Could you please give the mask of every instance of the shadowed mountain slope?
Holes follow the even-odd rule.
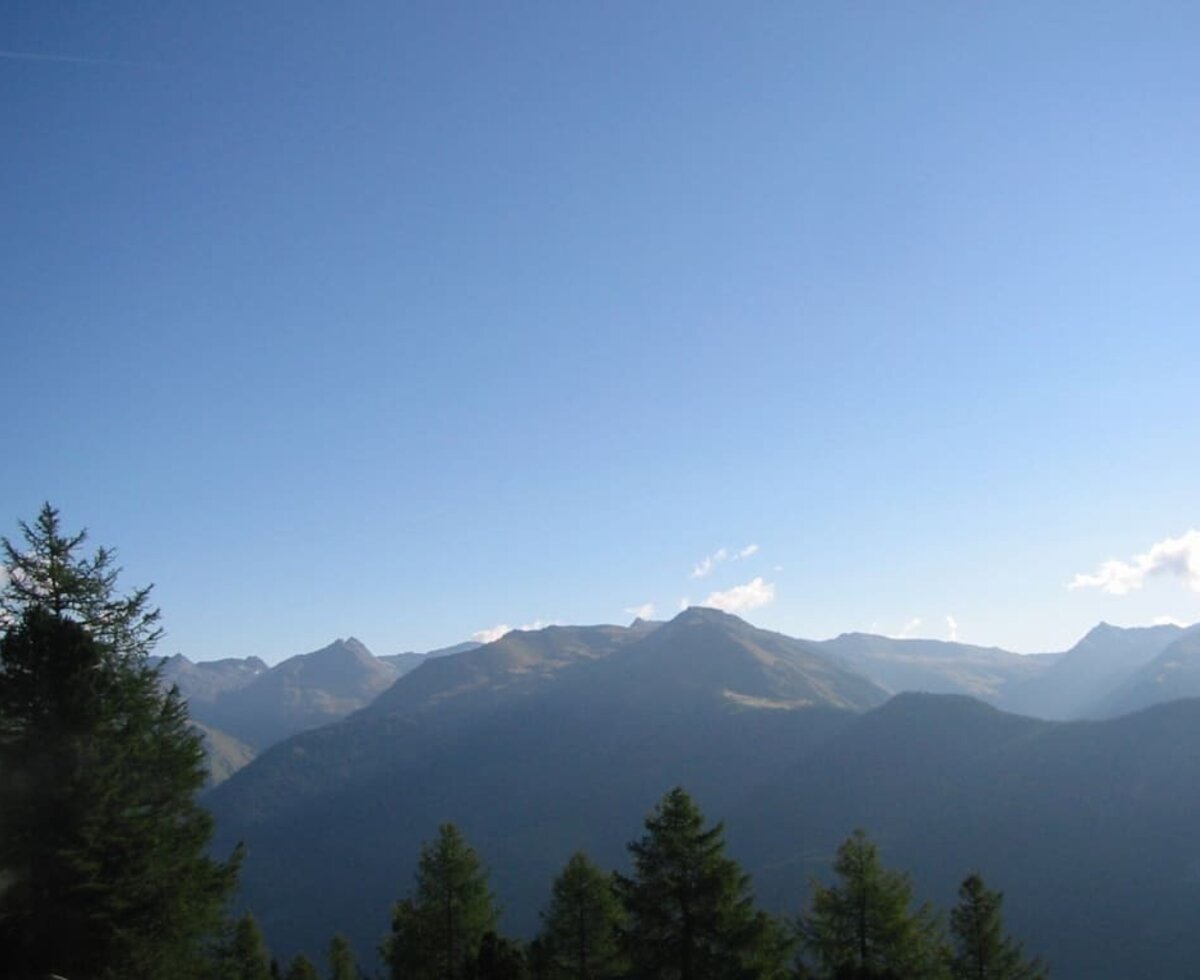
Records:
[[[959,881],[973,868],[1006,894],[1005,915],[1013,931],[1047,959],[1059,979],[1190,975],[1195,909],[1200,902],[1200,829],[1193,816],[1200,805],[1200,701],[1180,701],[1106,722],[1047,722],[1006,714],[967,698],[902,694],[880,709],[863,716],[801,760],[773,785],[748,797],[729,817],[731,842],[745,855],[763,900],[794,910],[808,876],[826,877],[837,845],[855,825],[865,827],[883,848],[888,864],[913,871],[921,892],[945,907],[952,906]]]
[[[245,839],[248,849],[243,891],[277,950],[290,951],[339,929],[370,949],[385,931],[390,903],[409,888],[420,844],[445,820],[454,820],[489,862],[512,929],[531,932],[552,880],[572,852],[582,846],[609,865],[623,862],[624,845],[666,787],[683,782],[717,812],[769,780],[801,752],[830,736],[859,710],[880,703],[886,695],[879,688],[798,643],[711,610],[690,610],[668,624],[552,628],[507,636],[477,650],[425,662],[366,708],[346,720],[278,744],[208,797],[218,820],[219,849]]]

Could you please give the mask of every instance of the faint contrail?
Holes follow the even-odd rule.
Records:
[[[4,50],[0,50],[0,58],[31,61],[131,67],[165,67],[160,63],[76,56],[45,54]]]

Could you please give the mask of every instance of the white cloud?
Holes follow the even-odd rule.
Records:
[[[1154,544],[1146,553],[1137,555],[1129,562],[1111,559],[1100,564],[1093,574],[1076,574],[1068,585],[1069,590],[1096,588],[1113,595],[1124,595],[1142,588],[1149,576],[1170,576],[1182,579],[1191,591],[1200,593],[1200,531],[1191,529],[1178,538],[1168,538]]]
[[[680,598],[678,605],[679,611],[683,611],[690,607],[691,603],[689,598],[685,596]]]
[[[474,632],[471,636],[472,640],[485,644],[493,642],[513,631],[530,631],[543,629],[548,626],[557,625],[557,621],[546,621],[539,619],[531,623],[515,627],[505,624],[498,624],[492,627]]]
[[[648,602],[637,606],[625,608],[625,612],[637,618],[648,620],[654,616],[655,606]]]
[[[477,631],[471,634],[471,639],[476,642],[484,644],[493,642],[499,639],[508,633],[512,631],[512,627],[507,624],[499,624],[490,628]]]
[[[758,544],[752,543],[739,550],[731,551],[726,548],[721,548],[712,554],[704,557],[695,565],[691,573],[690,578],[704,578],[711,574],[716,566],[726,561],[736,561],[748,558],[757,553],[760,549]]]
[[[921,626],[922,620],[918,617],[913,617],[908,621],[896,636],[896,638],[911,638],[917,629]]]
[[[1151,623],[1156,626],[1163,625],[1170,625],[1187,628],[1190,624],[1176,617],[1168,615],[1155,616]]]
[[[949,641],[954,642],[958,640],[958,634],[959,624],[953,615],[947,614],[945,617],[948,633],[947,638]]]
[[[747,611],[764,606],[772,602],[775,597],[775,586],[764,581],[762,577],[756,577],[752,581],[725,591],[712,592],[700,605],[716,608],[729,613],[735,613]]]

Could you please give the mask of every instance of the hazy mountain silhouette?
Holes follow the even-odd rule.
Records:
[[[194,709],[201,705],[212,703],[228,693],[246,686],[268,670],[267,664],[258,657],[231,658],[209,661],[193,662],[181,654],[158,660],[164,683],[176,685],[184,697]]]
[[[1101,623],[1084,636],[1074,647],[1058,658],[1036,677],[1008,686],[995,700],[1002,707],[1035,717],[1063,720],[1082,717],[1098,703],[1130,678],[1134,672],[1157,656],[1183,632],[1180,627],[1168,625],[1125,629]]]
[[[381,656],[377,659],[396,668],[397,677],[402,676],[414,669],[427,659],[453,655],[478,648],[483,644],[473,641],[467,641],[458,644],[425,652],[415,652],[411,651]]]
[[[368,703],[396,680],[396,669],[376,658],[355,638],[337,640],[320,650],[290,658],[258,674],[244,685],[221,691],[218,696],[202,701],[190,701],[192,716],[201,722],[224,731],[259,751],[289,736],[342,718]]]
[[[926,639],[905,639],[858,633],[850,633],[816,644],[823,652],[836,657],[891,692],[961,693],[991,701],[1001,698],[1012,686],[1040,675],[1050,666],[1054,656],[1017,654],[997,648]]]
[[[1098,700],[1085,711],[1091,717],[1112,717],[1179,698],[1200,696],[1200,626],[1179,631],[1161,653],[1135,671],[1121,684]]]

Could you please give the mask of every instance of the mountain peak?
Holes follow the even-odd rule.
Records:
[[[749,626],[747,622],[734,615],[712,607],[698,606],[690,606],[677,614],[670,622],[674,624],[720,624],[729,626],[736,625]]]

